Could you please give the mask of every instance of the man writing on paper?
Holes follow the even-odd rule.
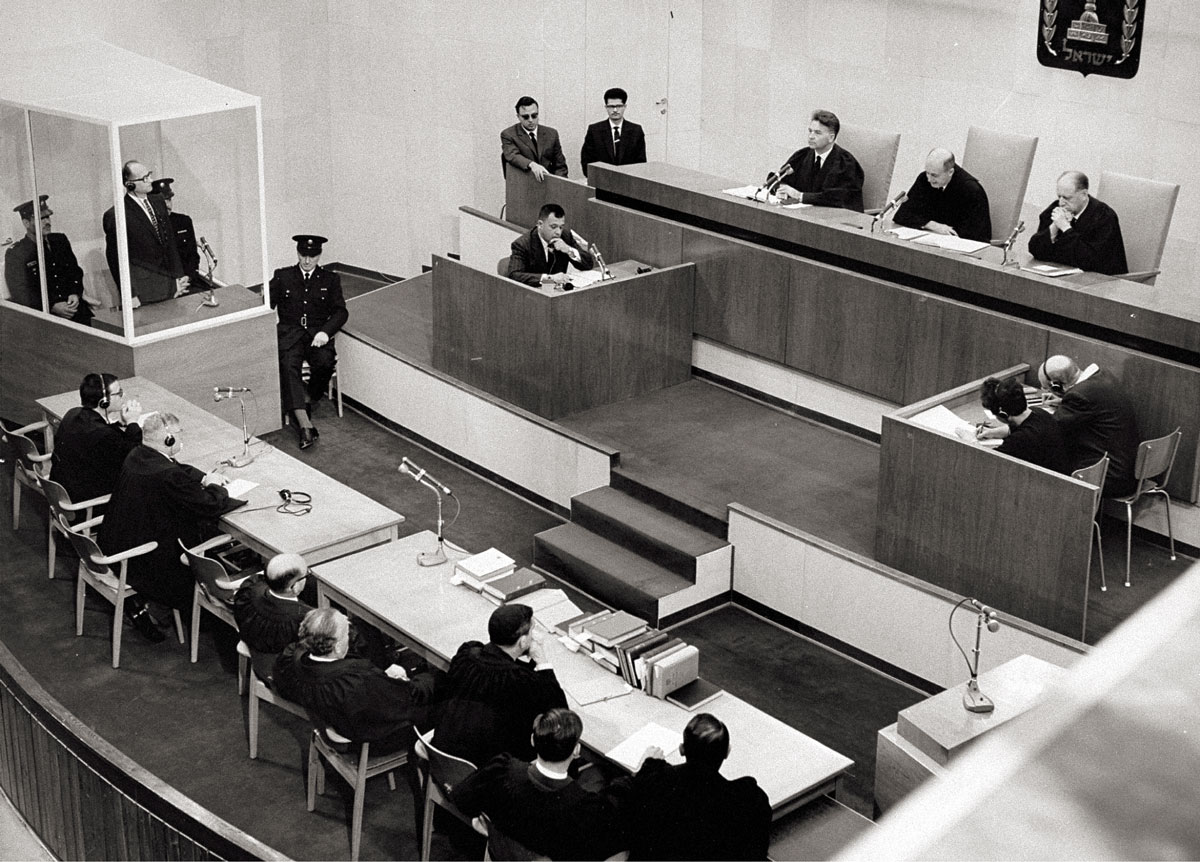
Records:
[[[784,178],[777,191],[780,198],[812,205],[838,207],[862,212],[864,208],[862,196],[864,173],[855,157],[835,143],[840,127],[839,118],[831,111],[818,110],[813,113],[808,129],[808,146],[793,153],[785,164],[792,172]]]
[[[570,280],[567,274],[568,265],[573,264],[577,270],[591,270],[595,264],[594,257],[587,249],[581,248],[575,233],[567,228],[564,208],[554,203],[547,203],[540,209],[535,227],[512,242],[508,277],[532,286],[551,284],[562,286]]]
[[[1111,275],[1126,273],[1128,269],[1119,221],[1116,213],[1106,204],[1090,195],[1088,177],[1080,171],[1068,171],[1059,176],[1056,187],[1057,199],[1041,212],[1037,232],[1029,239],[1028,250],[1035,259]]]
[[[551,174],[564,177],[568,176],[568,167],[561,148],[557,131],[549,126],[539,126],[539,104],[530,96],[521,96],[515,107],[519,122],[500,133],[502,148],[502,169],[506,175],[509,165],[516,169],[530,172],[538,182],[543,182],[546,176]]]
[[[935,148],[928,154],[924,171],[917,176],[909,190],[907,199],[896,212],[893,219],[895,224],[925,230],[937,234],[955,236],[982,242],[990,242],[992,233],[987,194],[977,179],[956,163],[954,154],[946,148]]]

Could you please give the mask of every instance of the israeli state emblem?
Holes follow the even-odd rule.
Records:
[[[1040,63],[1048,67],[1074,70],[1084,75],[1097,74],[1130,79],[1137,73],[1140,59],[1141,36],[1144,32],[1145,0],[1039,0],[1037,56]]]

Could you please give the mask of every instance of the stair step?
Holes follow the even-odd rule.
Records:
[[[612,607],[626,610],[654,624],[658,624],[658,599],[692,586],[691,581],[583,527],[568,523],[535,535],[534,563],[559,576]]]
[[[720,510],[702,501],[684,498],[676,492],[669,493],[656,488],[625,468],[618,466],[610,471],[610,486],[673,516],[678,519],[718,538],[725,539],[728,533],[727,515],[725,510]]]
[[[696,574],[696,558],[723,548],[727,542],[644,501],[611,487],[600,487],[572,498],[572,522],[588,529],[694,582]]]

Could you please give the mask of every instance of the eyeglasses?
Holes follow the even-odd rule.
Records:
[[[534,119],[538,119],[539,115],[538,111],[533,113],[525,114],[518,114],[519,118],[523,120]]]
[[[622,103],[623,104],[608,104],[605,106],[607,110],[612,110],[623,109],[626,105]]]
[[[144,182],[150,179],[153,175],[154,171],[147,171],[147,173],[140,177],[132,177],[130,181],[139,182]]]

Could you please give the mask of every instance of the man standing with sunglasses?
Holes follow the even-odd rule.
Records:
[[[566,177],[569,171],[561,147],[557,131],[550,127],[539,125],[539,104],[530,96],[522,96],[515,105],[518,123],[503,130],[500,135],[502,147],[502,170],[506,176],[509,167],[530,172],[539,183],[549,174]]]
[[[125,189],[124,208],[133,306],[170,299],[187,290],[188,280],[177,250],[169,213],[161,196],[151,194],[153,172],[135,159],[125,163],[122,169],[122,181]],[[106,258],[114,281],[120,285],[115,214],[112,207],[103,214],[102,222],[106,240]]]

